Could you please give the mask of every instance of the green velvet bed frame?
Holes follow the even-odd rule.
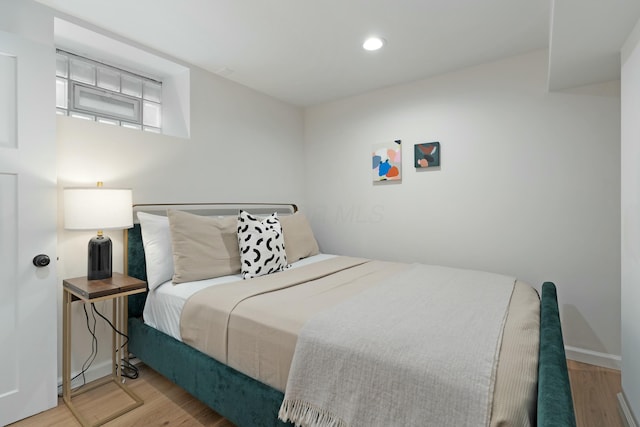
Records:
[[[278,420],[277,415],[284,394],[217,361],[195,349],[143,323],[142,313],[146,297],[145,293],[129,296],[128,313],[129,351],[147,365],[184,389],[239,427],[280,427],[293,425]],[[537,426],[571,427],[576,425],[562,335],[555,284],[546,281],[542,286],[541,303],[540,346],[538,379]],[[146,273],[140,228],[137,224],[126,233],[127,248],[126,273],[146,281]]]

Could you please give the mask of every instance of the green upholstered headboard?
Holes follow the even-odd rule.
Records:
[[[146,281],[146,269],[140,224],[134,224],[134,227],[125,231],[125,240],[126,244],[125,259],[126,268],[125,273],[133,277]],[[141,317],[146,299],[147,293],[144,293],[132,295],[128,297],[128,315],[131,317]]]

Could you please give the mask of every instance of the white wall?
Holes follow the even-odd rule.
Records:
[[[622,218],[621,222],[622,244],[622,281],[621,286],[622,302],[621,321],[622,343],[622,388],[628,404],[636,417],[640,417],[640,366],[638,362],[640,350],[640,181],[640,123],[638,119],[640,108],[640,20],[623,48],[621,80],[621,129],[622,151],[621,172],[621,202]]]
[[[197,68],[191,68],[191,139],[184,139],[132,130],[59,116],[57,124],[59,209],[59,279],[86,275],[87,244],[94,232],[65,231],[63,227],[62,188],[70,186],[91,186],[100,180],[107,187],[127,187],[133,189],[134,203],[201,202],[293,202],[304,205],[303,166],[303,119],[301,110]],[[74,306],[74,345],[72,355],[72,371],[78,371],[91,350],[91,346],[81,305]],[[100,368],[93,376],[104,374],[109,368],[109,326],[99,325],[100,353],[93,366]],[[113,240],[114,271],[122,271],[122,232],[106,232]],[[110,314],[110,303],[99,303],[97,309]]]
[[[13,0],[0,0],[0,30],[13,33],[42,44],[53,46],[53,21],[49,19],[51,13],[49,8],[43,6],[35,1]]]
[[[543,281],[553,281],[557,284],[565,338],[572,357],[614,367],[619,366],[620,344],[620,164],[620,128],[619,85],[615,82],[565,93],[546,93],[547,52],[540,51],[405,85],[396,86],[305,110],[305,141],[307,200],[311,221],[323,251],[394,260],[415,261],[499,272],[513,275],[539,288]],[[373,185],[371,175],[371,144],[399,139],[403,141],[403,173],[402,184]],[[442,165],[439,169],[416,171],[413,166],[413,144],[434,141],[441,142]]]

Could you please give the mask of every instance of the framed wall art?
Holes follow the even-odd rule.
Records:
[[[374,144],[372,148],[372,167],[373,181],[375,182],[386,181],[397,181],[401,180],[402,165],[401,152],[401,140],[397,140],[386,143]]]
[[[416,144],[414,147],[414,156],[415,158],[414,165],[416,169],[421,169],[431,167],[435,167],[440,166],[440,142],[429,142],[427,143]]]

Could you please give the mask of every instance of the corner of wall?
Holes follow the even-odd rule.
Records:
[[[640,175],[637,168],[636,160],[640,154],[640,144],[638,140],[640,133],[640,126],[637,121],[637,112],[640,105],[640,48],[640,21],[637,22],[622,48],[621,92],[621,279],[621,304],[622,366],[622,388],[628,413],[634,411],[637,417],[640,412],[640,367],[635,361],[640,350],[640,315],[637,310],[640,299],[640,289],[638,285],[640,278],[640,219],[639,181]]]
[[[624,65],[640,41],[640,19],[636,24],[625,42],[621,48],[621,65],[624,66]]]

